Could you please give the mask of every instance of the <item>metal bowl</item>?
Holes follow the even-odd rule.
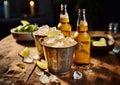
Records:
[[[16,39],[16,41],[30,41],[34,40],[33,36],[33,32],[15,32],[15,29],[17,28],[12,28],[10,31],[14,39]]]
[[[91,54],[97,54],[101,55],[109,53],[108,52],[113,50],[115,42],[113,38],[112,37],[112,36],[107,37],[109,36],[106,37],[100,36],[95,36],[90,38],[92,39],[90,40],[94,40],[97,41],[101,38],[105,38],[107,46],[93,46],[91,41],[91,48],[90,51],[91,49]]]

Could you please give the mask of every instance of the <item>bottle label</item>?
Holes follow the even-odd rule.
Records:
[[[88,64],[90,61],[90,41],[86,42],[78,43],[75,54],[75,62],[81,64],[81,63],[84,64]]]
[[[60,22],[65,23],[69,23],[69,18],[60,18]]]
[[[88,30],[88,26],[83,25],[79,25],[81,26],[78,26],[77,30],[80,31],[87,31]]]

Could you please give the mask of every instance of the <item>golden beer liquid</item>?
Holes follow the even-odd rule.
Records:
[[[70,24],[69,23],[69,18],[60,18],[60,23],[58,25],[58,29],[61,30],[61,31],[64,35],[66,37],[71,37],[71,30],[72,28]]]
[[[77,64],[89,64],[90,62],[90,36],[88,32],[87,34],[86,30],[89,28],[86,26],[79,26],[78,29],[78,34],[75,38],[76,41],[78,42],[75,54],[74,58],[74,62]]]

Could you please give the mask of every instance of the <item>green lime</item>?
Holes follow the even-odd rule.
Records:
[[[48,32],[47,37],[55,37],[59,35],[59,31],[57,30],[52,30]]]
[[[20,25],[16,28],[18,32],[24,32],[24,27],[21,25]]]
[[[32,31],[33,27],[32,29],[31,25],[25,25],[24,28],[24,32],[32,32]]]
[[[28,24],[24,26],[24,32],[32,32],[38,29],[37,28],[35,25],[32,24]]]
[[[106,39],[104,38],[100,38],[100,40],[98,41],[105,43],[106,43]]]
[[[28,47],[27,47],[23,49],[19,54],[23,57],[27,57],[30,53],[30,51]]]
[[[31,24],[32,30],[32,31],[36,31],[37,29],[37,25],[35,24]]]
[[[100,40],[98,41],[93,41],[93,46],[107,46],[105,38],[100,38]]]
[[[24,25],[30,24],[31,23],[26,20],[21,20],[20,22]]]
[[[39,68],[43,70],[47,69],[47,63],[45,62],[37,61],[36,63]]]

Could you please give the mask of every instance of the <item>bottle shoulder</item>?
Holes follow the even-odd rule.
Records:
[[[67,31],[71,31],[72,29],[72,27],[70,23],[59,23],[57,28],[61,30]]]
[[[63,23],[69,23],[69,18],[60,18],[60,22]]]
[[[85,41],[90,41],[91,37],[89,33],[87,32],[78,32],[75,38],[76,41],[87,42]]]

